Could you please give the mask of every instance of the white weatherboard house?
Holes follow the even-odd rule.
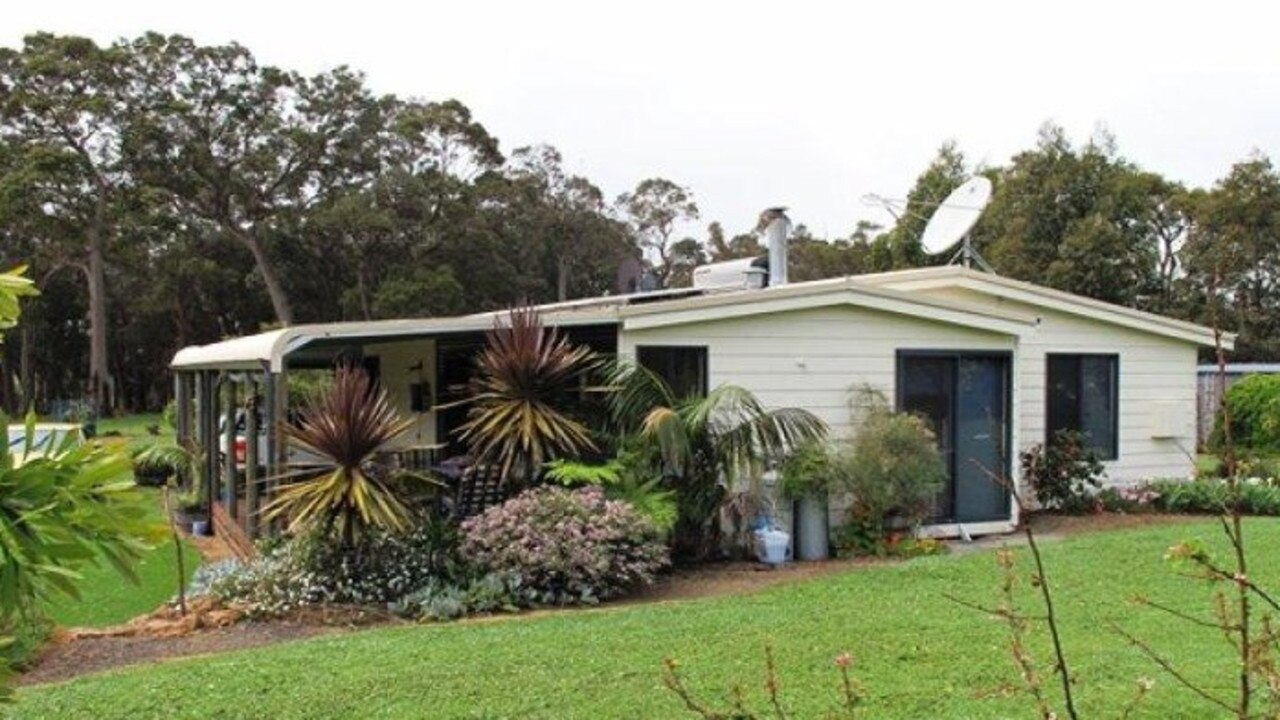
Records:
[[[900,409],[924,414],[937,430],[951,478],[933,532],[943,534],[1006,532],[1017,524],[1016,508],[1009,495],[981,469],[1001,467],[1017,480],[1017,451],[1042,442],[1057,428],[1080,429],[1103,456],[1110,483],[1128,484],[1155,477],[1186,477],[1192,472],[1195,441],[1197,351],[1214,340],[1207,328],[957,266],[948,266],[762,287],[752,279],[729,287],[696,288],[607,297],[540,306],[543,322],[562,329],[574,340],[640,362],[687,391],[734,383],[753,391],[769,406],[801,406],[821,416],[838,435],[850,429],[850,388],[868,384],[880,389]],[[171,363],[177,379],[180,434],[201,439],[215,435],[219,413],[233,412],[240,391],[260,399],[267,427],[284,414],[283,376],[296,368],[325,368],[341,358],[360,360],[377,375],[402,412],[417,420],[404,445],[446,453],[465,410],[433,410],[469,372],[470,359],[499,315],[489,313],[461,317],[302,325],[180,351]],[[206,476],[232,517],[253,517],[235,507],[260,503],[250,462],[248,491],[237,491],[240,480],[226,470],[219,489],[216,455],[208,449]],[[286,462],[279,436],[267,432],[268,473]]]

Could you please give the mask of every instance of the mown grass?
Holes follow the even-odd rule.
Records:
[[[762,647],[775,647],[785,702],[797,717],[821,717],[834,701],[837,678],[831,659],[845,649],[856,657],[855,673],[868,690],[865,718],[1028,718],[1035,713],[1019,690],[1004,625],[944,599],[945,592],[979,602],[994,602],[999,578],[991,551],[960,557],[930,557],[782,587],[752,595],[531,616],[468,624],[380,629],[210,657],[140,667],[22,691],[14,715],[21,718],[264,717],[293,718],[665,718],[685,716],[675,698],[661,686],[660,666],[665,655],[677,657],[696,691],[718,698],[738,682],[756,702],[761,699]],[[1214,717],[1214,710],[1164,676],[1108,627],[1113,622],[1147,639],[1192,678],[1225,695],[1233,686],[1232,652],[1218,634],[1132,605],[1131,596],[1141,593],[1188,612],[1207,613],[1211,591],[1178,575],[1161,559],[1167,547],[1183,538],[1201,538],[1212,547],[1223,547],[1220,529],[1211,521],[1082,536],[1045,547],[1084,716],[1116,717],[1142,675],[1158,682],[1138,717]],[[1255,579],[1280,587],[1280,558],[1272,550],[1280,540],[1280,520],[1250,521]],[[1049,656],[1042,631],[1033,645],[1042,660]]]
[[[130,439],[144,438],[153,436],[150,429],[156,429],[161,436],[172,435],[172,429],[167,426],[159,413],[144,413],[101,419],[95,424],[98,435],[120,435]]]
[[[68,627],[98,627],[118,624],[155,609],[175,595],[177,590],[177,558],[172,540],[166,540],[147,552],[136,566],[139,582],[135,584],[128,581],[106,562],[84,568],[81,579],[75,582],[82,594],[79,601],[68,598],[56,598],[46,606],[47,613],[57,624]],[[159,489],[142,488],[152,512],[150,518],[157,526],[166,523]],[[197,548],[183,540],[186,580],[190,577],[201,560]]]

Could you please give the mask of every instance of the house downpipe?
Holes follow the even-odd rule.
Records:
[[[791,229],[791,222],[785,213],[786,207],[776,207],[765,210],[761,216],[761,222],[764,227],[764,234],[768,250],[769,266],[769,286],[780,286],[788,283],[788,274],[787,242]]]

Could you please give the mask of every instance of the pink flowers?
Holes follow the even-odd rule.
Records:
[[[655,527],[628,504],[607,498],[598,486],[572,490],[544,486],[526,492],[463,523],[462,553],[465,559],[490,572],[509,572],[520,577],[520,590],[530,604],[592,603],[620,595],[631,588],[652,582],[655,573],[668,563],[667,549]]]

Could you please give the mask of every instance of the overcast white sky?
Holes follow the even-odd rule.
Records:
[[[971,160],[997,164],[1033,142],[1038,126],[1052,118],[1082,142],[1101,122],[1115,134],[1122,152],[1143,166],[1191,184],[1209,184],[1254,149],[1280,157],[1280,2],[1163,2],[1145,7],[1125,2],[914,3],[706,2],[412,2],[187,2],[8,0],[0,13],[0,42],[13,46],[35,29],[82,34],[104,42],[150,29],[191,35],[204,43],[239,41],[265,62],[311,72],[343,63],[365,71],[374,90],[430,99],[460,98],[507,149],[544,141],[561,149],[571,170],[593,178],[611,197],[649,176],[665,176],[692,188],[707,220],[719,219],[732,232],[752,226],[761,208],[784,203],[818,234],[846,234],[858,218],[889,219],[859,199],[869,192],[900,198],[943,141],[955,138]]]

